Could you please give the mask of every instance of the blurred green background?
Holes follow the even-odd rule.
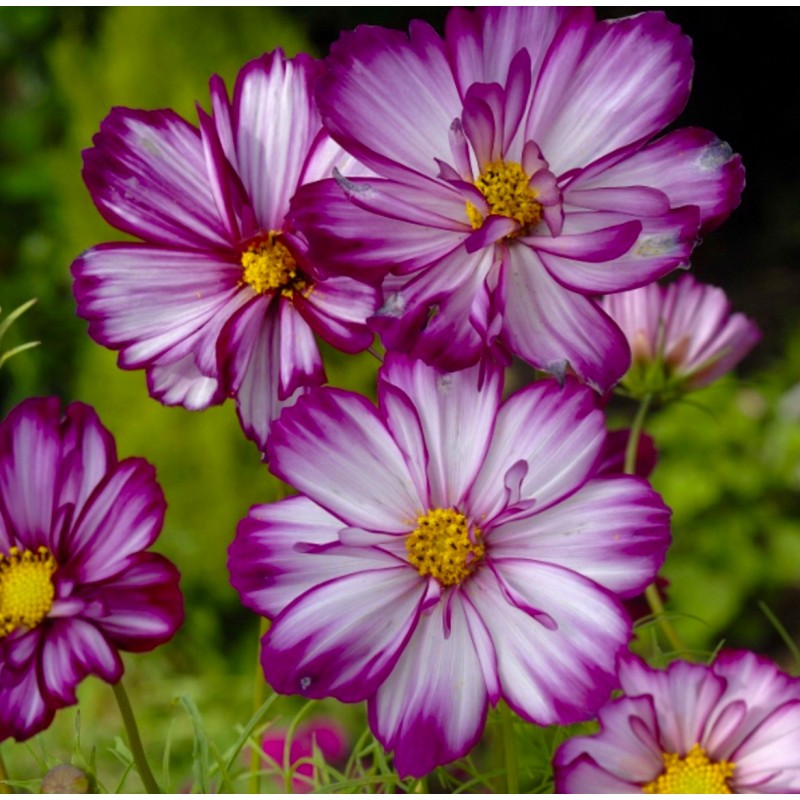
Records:
[[[40,301],[12,328],[7,345],[40,339],[41,347],[12,359],[0,374],[0,407],[4,412],[27,395],[52,394],[93,404],[116,438],[121,456],[142,455],[155,464],[170,506],[159,548],[180,566],[187,603],[187,624],[173,642],[150,655],[127,659],[129,687],[146,728],[164,732],[175,719],[173,755],[179,765],[191,759],[191,724],[172,698],[185,693],[194,697],[210,731],[224,739],[250,714],[257,620],[242,609],[227,581],[226,550],[237,522],[253,503],[270,501],[280,489],[260,463],[256,448],[242,438],[231,403],[199,414],[163,407],[148,398],[143,373],[117,370],[114,355],[93,343],[74,312],[69,265],[80,252],[97,243],[122,238],[102,221],[80,179],[81,155],[110,107],[172,108],[193,121],[196,101],[208,108],[207,78],[217,72],[231,85],[241,65],[273,47],[322,55],[339,30],[365,21],[403,28],[412,17],[425,17],[441,29],[442,9],[90,8],[4,8],[0,12],[0,301],[5,313],[33,296]],[[773,144],[776,129],[785,143],[798,141],[797,98],[771,107],[768,90],[789,67],[798,16],[776,11],[763,23],[729,10],[722,20],[717,13],[678,9],[666,12],[694,38],[698,63],[694,94],[681,122],[711,128],[745,156],[749,183],[741,209],[698,250],[693,267],[699,279],[724,286],[736,307],[757,318],[766,339],[742,370],[745,382],[727,380],[653,417],[650,429],[662,456],[652,480],[674,511],[674,546],[668,558],[669,602],[683,636],[692,648],[711,649],[719,643],[759,649],[789,666],[788,650],[757,604],[764,600],[797,640],[800,630],[800,335],[798,324],[800,241],[798,163]],[[82,739],[110,748],[117,723],[109,689],[89,680],[82,689]],[[372,362],[329,355],[329,375],[333,382],[362,388],[372,381]],[[43,738],[50,756],[68,760],[77,715],[70,709]],[[27,749],[5,745],[4,756],[21,774],[36,775],[36,761]],[[622,426],[633,409],[622,404],[612,407],[613,423]],[[769,46],[770,58],[760,61],[756,52]],[[759,39],[760,26],[771,32],[768,43]]]

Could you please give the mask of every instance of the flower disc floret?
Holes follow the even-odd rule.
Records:
[[[290,298],[295,290],[303,290],[307,284],[299,272],[297,263],[289,248],[278,239],[279,232],[270,231],[268,237],[250,246],[242,253],[241,262],[243,269],[243,281],[250,286],[259,294],[280,290],[282,295]]]
[[[732,793],[726,781],[733,776],[734,764],[725,761],[715,762],[709,759],[704,749],[697,742],[685,757],[675,753],[663,753],[665,771],[655,780],[641,787],[644,794],[727,794]]]
[[[42,546],[35,551],[21,550],[17,547],[11,547],[8,554],[0,554],[0,638],[7,636],[20,627],[33,628],[40,624],[52,607],[55,592],[51,577],[58,566],[49,550]]]
[[[529,177],[520,164],[512,161],[497,160],[488,163],[475,182],[475,186],[480,190],[487,202],[490,214],[505,216],[516,220],[522,226],[520,230],[511,234],[511,238],[524,234],[537,225],[542,219],[542,206],[537,200],[537,193],[529,184]],[[484,218],[472,203],[466,202],[467,214],[474,229],[479,229],[483,224]]]
[[[471,527],[465,515],[453,509],[436,508],[417,518],[417,528],[406,538],[406,547],[409,561],[423,577],[430,575],[437,579],[442,586],[452,586],[460,584],[474,572],[484,556],[484,547],[481,541],[481,530],[476,527]]]

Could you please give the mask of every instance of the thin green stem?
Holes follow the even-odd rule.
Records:
[[[639,444],[643,432],[645,419],[652,403],[653,398],[652,394],[646,394],[642,399],[632,424],[626,448],[624,466],[624,473],[634,476],[636,469]],[[670,643],[676,650],[681,651],[686,649],[667,615],[655,582],[645,589],[645,597],[659,626]]]
[[[256,664],[253,687],[253,714],[257,713],[263,704],[266,687],[266,683],[260,661],[261,640],[269,628],[269,620],[262,618],[260,620],[258,644],[256,650]],[[250,772],[248,793],[255,794],[260,794],[260,782],[262,766],[261,747],[253,746],[250,752]]]
[[[499,708],[502,732],[502,741],[505,769],[505,789],[508,794],[519,794],[519,770],[516,737],[514,730],[514,724],[513,711],[502,701]]]
[[[6,782],[9,778],[9,777],[1,752],[0,754],[0,793],[13,793],[13,789]]]
[[[161,790],[152,773],[145,754],[138,728],[127,693],[121,681],[112,686],[128,737],[128,741],[138,772],[148,794],[160,794]]]

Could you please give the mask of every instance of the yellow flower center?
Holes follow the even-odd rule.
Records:
[[[522,228],[513,234],[511,238],[525,234],[542,219],[542,205],[536,200],[537,194],[529,185],[529,178],[519,163],[499,160],[489,163],[475,182],[476,186],[484,196],[489,207],[489,214],[507,216],[519,222]],[[466,202],[467,214],[473,228],[478,229],[482,226],[484,218],[472,203]]]
[[[280,232],[270,231],[267,237],[249,247],[241,254],[241,262],[243,269],[243,281],[252,287],[259,294],[280,290],[282,295],[290,298],[295,290],[302,291],[306,288],[306,281],[302,275],[290,250],[276,238]]]
[[[725,761],[715,762],[710,761],[704,750],[699,744],[695,744],[684,758],[677,754],[663,753],[665,770],[658,778],[642,787],[643,793],[673,794],[727,794],[732,792],[727,783],[728,779],[733,778],[734,764]]]
[[[406,543],[409,562],[424,576],[432,575],[444,586],[450,586],[459,584],[472,574],[484,556],[484,547],[481,541],[481,531],[476,527],[470,528],[467,518],[462,514],[452,509],[442,509],[438,508],[418,517],[416,529],[407,536]]]
[[[55,591],[51,578],[57,567],[55,560],[47,548],[40,546],[36,552],[12,547],[7,555],[0,553],[0,638],[7,636],[19,627],[33,628],[40,624],[52,607]]]

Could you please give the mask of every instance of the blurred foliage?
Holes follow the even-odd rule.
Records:
[[[757,605],[763,600],[796,639],[800,638],[800,619],[796,614],[800,598],[800,331],[787,343],[786,356],[745,384],[728,378],[653,415],[648,427],[660,451],[660,460],[651,480],[673,510],[673,541],[663,573],[670,579],[668,607],[679,614],[700,618],[698,622],[678,619],[675,624],[690,647],[713,648],[723,638],[727,647],[744,647],[769,653],[786,663],[786,652],[778,632]]]

